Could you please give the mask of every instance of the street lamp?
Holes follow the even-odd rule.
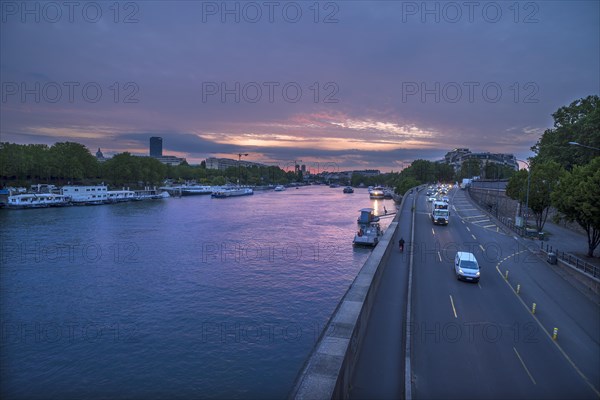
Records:
[[[238,153],[238,178],[237,183],[239,187],[240,185],[240,178],[241,170],[240,172],[241,162],[241,157],[243,156],[247,156],[250,154],[246,153]]]
[[[529,163],[526,161],[517,159],[517,161],[520,161],[524,163],[528,166],[528,174],[527,185],[526,200],[526,204],[525,223],[525,230],[527,229],[528,215],[528,204],[530,185],[530,179],[531,169]]]
[[[578,146],[595,150],[600,151],[600,148],[598,148],[581,144],[577,142],[576,142],[571,141],[567,143],[570,145],[573,145]]]

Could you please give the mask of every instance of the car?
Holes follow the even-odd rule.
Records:
[[[454,268],[456,276],[458,280],[463,280],[473,282],[479,282],[480,276],[480,269],[477,260],[473,254],[468,252],[457,252],[454,263]]]
[[[429,196],[428,195],[427,201],[430,202],[436,201],[438,199],[433,195]]]
[[[449,197],[447,196],[443,196],[442,199],[443,202],[449,203]]]

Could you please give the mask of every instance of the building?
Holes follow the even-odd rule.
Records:
[[[372,169],[367,169],[365,170],[356,170],[352,171],[351,175],[355,174],[369,177],[370,176],[377,176],[381,174],[380,170]]]
[[[517,160],[513,154],[483,152],[473,153],[467,148],[456,148],[445,155],[444,160],[447,164],[452,165],[457,172],[461,168],[463,163],[468,160],[477,160],[481,162],[482,167],[488,164],[492,164],[505,165],[514,169],[519,170]]]
[[[236,168],[239,166],[243,167],[247,167],[258,166],[267,167],[267,165],[259,163],[242,160],[240,161],[232,159],[222,158],[216,158],[212,157],[205,160],[206,165],[206,169],[225,170],[230,167],[234,167]]]
[[[96,157],[97,161],[102,162],[106,161],[106,159],[101,151],[101,150],[99,147],[98,150],[96,153]]]
[[[162,137],[151,137],[150,140],[150,157],[162,157],[163,155],[162,153],[163,141]]]
[[[165,156],[155,157],[151,157],[155,159],[156,159],[162,163],[168,165],[175,165],[173,166],[179,165],[184,162],[187,161],[185,160],[187,159],[174,156],[170,156],[166,155]]]

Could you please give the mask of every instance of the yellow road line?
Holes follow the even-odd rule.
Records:
[[[449,295],[451,303],[452,308],[454,313],[455,318],[457,318],[457,314],[453,300],[452,296],[450,295]]]
[[[522,358],[514,346],[513,349],[515,353],[522,365],[525,370],[529,376],[534,385],[536,385],[536,382],[529,370],[525,364]]]

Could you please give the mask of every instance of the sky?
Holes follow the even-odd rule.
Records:
[[[49,144],[72,140],[86,145],[93,154],[100,147],[106,157],[125,151],[135,154],[148,154],[150,136],[163,137],[163,154],[184,157],[193,165],[209,157],[237,158],[237,153],[249,153],[242,159],[282,166],[304,163],[310,169],[374,169],[399,171],[416,159],[438,160],[455,147],[466,147],[475,152],[509,152],[522,159],[532,155],[530,149],[545,130],[553,127],[552,112],[580,98],[600,93],[600,1],[415,1],[127,1],[29,2],[1,0],[0,71],[1,84],[0,135],[1,142]]]

